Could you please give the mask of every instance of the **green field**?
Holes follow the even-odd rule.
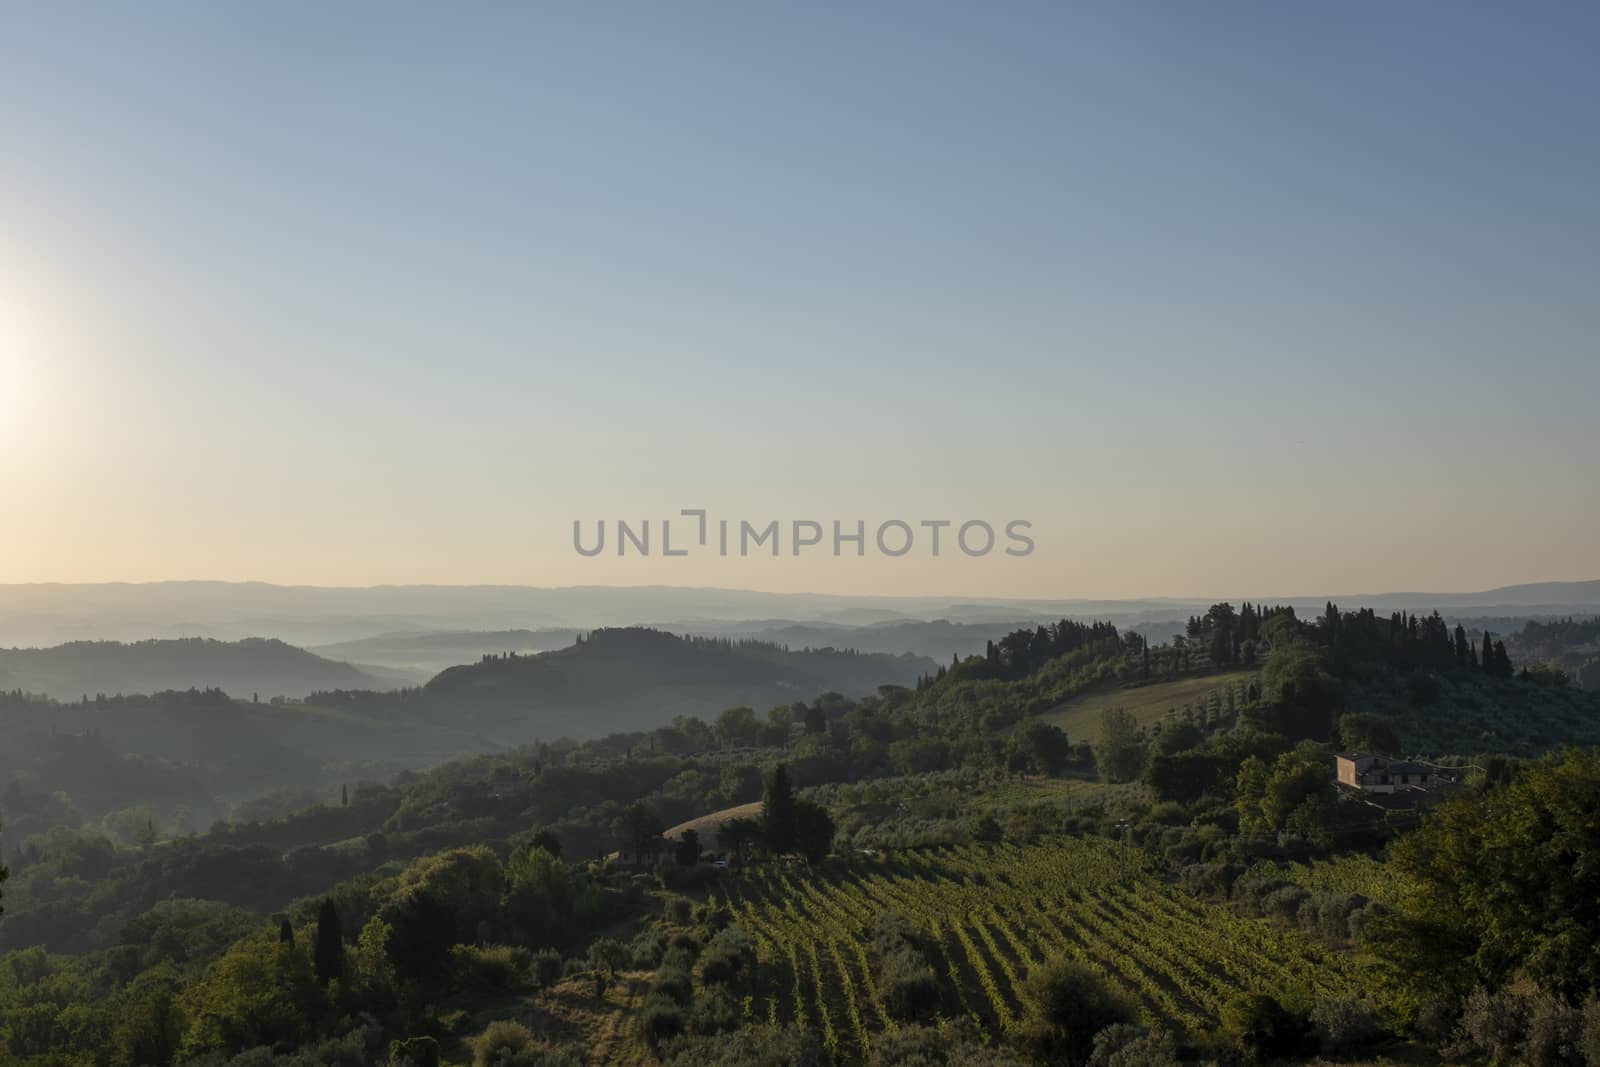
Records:
[[[972,844],[938,851],[904,853],[818,873],[772,867],[733,879],[717,892],[758,947],[757,983],[745,1009],[751,1020],[797,1025],[817,1033],[837,1062],[859,1062],[876,1036],[897,1026],[877,992],[869,947],[871,923],[882,912],[899,912],[921,932],[940,985],[941,1015],[969,1019],[995,1037],[1013,1028],[1029,1009],[1022,993],[1030,967],[1061,956],[1083,960],[1139,1005],[1145,1022],[1192,1036],[1215,1026],[1222,1007],[1236,992],[1301,990],[1310,996],[1347,995],[1358,987],[1349,958],[1261,920],[1238,917],[1225,907],[1202,902],[1136,868],[1137,860],[1103,839],[1064,839],[1033,846]]]
[[[1123,687],[1093,691],[1071,699],[1047,712],[1043,718],[1063,729],[1073,742],[1099,740],[1102,713],[1107,709],[1119,708],[1130,712],[1142,726],[1154,721],[1171,712],[1181,711],[1184,706],[1204,703],[1213,692],[1248,686],[1255,671],[1234,671],[1186,677],[1173,681],[1133,687]]]

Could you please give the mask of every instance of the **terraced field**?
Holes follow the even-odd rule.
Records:
[[[1351,961],[1294,933],[1191,898],[1150,874],[1124,864],[1115,845],[1101,840],[1066,840],[1036,846],[970,844],[947,850],[859,862],[823,877],[793,868],[759,871],[729,882],[724,898],[758,946],[757,993],[746,1009],[752,1016],[816,1030],[837,1061],[857,1061],[876,1035],[895,1026],[876,993],[867,938],[877,914],[899,911],[926,934],[941,985],[942,1015],[970,1018],[990,1033],[1005,1031],[1024,1015],[1023,984],[1030,967],[1060,955],[1084,960],[1139,1003],[1147,1020],[1183,1033],[1211,1028],[1228,997],[1243,990],[1331,995],[1356,991]]]

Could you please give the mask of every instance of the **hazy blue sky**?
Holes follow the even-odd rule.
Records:
[[[1482,587],[1527,579],[1600,577],[1600,345],[1600,8],[1592,4],[504,4],[35,4],[0,9],[0,581],[243,577],[350,585],[397,581],[718,584],[767,588],[1021,595],[1252,594]],[[572,519],[659,517],[695,505],[732,518],[1031,518],[1038,548],[1028,559],[579,559],[570,547]]]

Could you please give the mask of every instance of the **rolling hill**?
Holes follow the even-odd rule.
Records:
[[[48,648],[0,649],[0,691],[20,690],[68,701],[98,694],[147,694],[166,690],[221,689],[235,696],[283,697],[298,698],[323,689],[390,689],[392,681],[343,662],[333,661],[275,639],[250,638],[232,642],[198,638],[168,640],[74,642]]]
[[[856,697],[885,684],[908,686],[937,669],[932,660],[909,655],[864,654],[833,649],[792,651],[771,644],[682,637],[644,627],[597,630],[569,648],[530,656],[509,654],[446,670],[429,682],[419,697],[437,713],[449,715],[453,723],[508,741],[564,736],[591,737],[614,731],[650,729],[684,713],[710,719],[725,708],[746,705],[759,709],[813,698],[829,690]]]

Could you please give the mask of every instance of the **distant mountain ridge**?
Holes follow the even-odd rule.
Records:
[[[205,636],[228,640],[264,635],[307,647],[409,632],[574,629],[643,624],[687,632],[722,623],[759,621],[852,626],[943,619],[956,623],[1014,623],[1020,620],[1101,619],[1124,627],[1202,614],[1211,603],[1240,596],[1113,599],[1061,599],[853,596],[660,586],[628,587],[412,586],[341,588],[214,582],[0,585],[0,645],[50,645],[81,639],[136,640],[153,637]],[[1253,601],[1294,605],[1298,610],[1319,611],[1326,601],[1363,604],[1378,610],[1439,611],[1455,617],[1590,614],[1600,611],[1600,580],[1518,584],[1476,592],[1242,596]]]
[[[391,682],[346,663],[329,660],[273,638],[249,638],[230,643],[201,637],[133,642],[78,641],[47,648],[0,649],[0,691],[20,690],[69,702],[83,696],[154,693],[168,690],[221,689],[236,697],[301,697],[322,689],[391,689]]]

